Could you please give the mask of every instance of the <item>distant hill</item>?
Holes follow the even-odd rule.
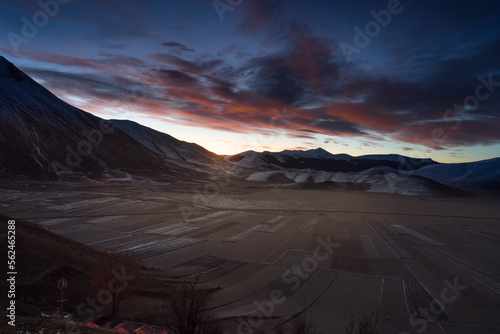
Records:
[[[270,152],[266,151],[262,152],[248,151],[228,157],[227,160],[237,165],[245,168],[260,169],[273,169],[277,170],[286,169],[308,169],[333,172],[360,172],[371,168],[384,166],[399,170],[412,170],[438,163],[430,159],[418,159],[394,154],[384,155],[369,155],[354,157],[347,154],[339,154],[335,155],[321,148],[304,151],[300,150],[295,151],[291,150],[287,150],[280,152]]]
[[[473,192],[500,192],[500,158],[496,158],[482,161],[467,163],[443,164],[432,166],[427,166],[417,170],[411,174],[425,177],[446,185]]]
[[[335,188],[341,184],[347,188],[412,195],[442,195],[465,196],[466,192],[475,193],[500,193],[500,158],[470,163],[448,164],[442,164],[429,159],[417,159],[396,154],[380,155],[367,155],[355,157],[345,154],[332,154],[322,148],[300,151],[287,150],[280,152],[260,152],[248,151],[225,158],[230,162],[252,171],[246,180],[252,181],[284,184],[288,182],[303,184],[308,183],[313,184],[316,189],[323,183],[323,188]]]

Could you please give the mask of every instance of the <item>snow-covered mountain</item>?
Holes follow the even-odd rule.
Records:
[[[384,155],[369,155],[354,157],[347,154],[333,154],[321,148],[304,151],[298,150],[297,151],[287,150],[280,152],[270,152],[266,151],[261,153],[252,151],[248,151],[231,156],[227,160],[241,167],[253,169],[270,169],[274,170],[289,169],[297,169],[301,170],[306,169],[334,172],[357,172],[376,167],[385,166],[400,170],[412,170],[437,163],[431,159],[417,159],[394,154]]]
[[[280,171],[276,170],[268,171],[259,171],[251,173],[247,178],[248,181],[272,183],[276,187],[310,189],[338,189],[361,190],[384,193],[390,193],[406,195],[428,195],[461,196],[466,195],[463,191],[437,182],[423,177],[401,173],[390,167],[382,166],[373,168],[360,172],[331,172],[308,170]]]
[[[470,163],[446,164],[441,164],[429,159],[417,159],[395,154],[383,155],[367,155],[355,157],[345,154],[334,155],[318,147],[318,149],[303,151],[261,152],[248,151],[226,158],[232,163],[250,170],[247,180],[251,181],[277,183],[283,184],[290,183],[314,185],[318,188],[322,184],[327,187],[332,187],[331,183],[347,185],[356,188],[379,192],[386,192],[404,194],[441,194],[464,195],[464,192],[483,193],[500,192],[500,158]]]
[[[0,55],[0,175],[25,175],[30,177],[55,178],[63,179],[83,174],[87,176],[104,175],[150,174],[169,179],[185,177],[185,159],[189,159],[188,153],[192,147],[192,154],[196,155],[202,151],[198,145],[171,141],[174,151],[176,145],[182,147],[182,167],[175,163],[175,157],[164,159],[168,149],[169,141],[158,135],[160,142],[156,148],[143,144],[112,123],[70,105],[61,100],[21,71]],[[137,124],[136,133],[150,133],[149,128],[142,131]],[[210,156],[205,151],[200,159]]]
[[[165,180],[190,179],[195,175],[204,177],[210,175],[213,167],[228,166],[226,160],[236,167],[235,175],[240,175],[250,181],[334,187],[338,186],[375,191],[408,194],[462,194],[460,190],[475,192],[500,192],[500,158],[465,164],[439,164],[430,159],[416,159],[399,155],[368,155],[356,157],[345,154],[333,154],[321,148],[304,151],[261,152],[247,151],[224,159],[198,145],[178,140],[168,135],[129,121],[107,121],[65,103],[29,77],[0,55],[0,176],[24,175],[34,177],[67,179],[76,176],[94,177],[99,176],[154,176]]]
[[[417,169],[423,166],[428,165],[433,165],[437,163],[430,158],[418,159],[404,156],[396,154],[382,154],[380,155],[364,155],[356,157],[356,159],[374,160],[383,161],[390,161],[404,164],[408,162],[415,163],[414,167]],[[421,163],[418,166],[417,163]]]
[[[151,150],[159,154],[166,160],[172,160],[177,163],[181,161],[192,163],[200,163],[204,164],[209,163],[223,163],[223,158],[194,143],[190,143],[179,140],[169,135],[152,129],[129,120],[111,120],[110,122]]]
[[[303,150],[285,150],[276,154],[284,157],[288,156],[296,158],[322,159],[334,159],[341,160],[344,158],[350,158],[350,156],[346,154],[342,154],[334,155],[327,151],[322,148],[315,148],[317,149]]]
[[[500,192],[500,158],[496,158],[482,161],[467,163],[443,164],[423,167],[411,173],[414,175],[422,176],[440,183],[468,191],[479,192]]]

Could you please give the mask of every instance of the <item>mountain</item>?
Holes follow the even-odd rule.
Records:
[[[482,161],[467,163],[443,164],[423,167],[410,174],[421,176],[438,182],[447,185],[473,192],[500,192],[500,158],[496,158]]]
[[[24,175],[30,177],[67,179],[75,177],[116,176],[123,178],[131,175],[154,175],[171,181],[181,177],[186,177],[184,169],[185,162],[200,152],[200,159],[213,159],[213,156],[196,145],[177,141],[166,135],[152,134],[152,130],[140,126],[116,122],[119,126],[70,105],[58,98],[42,86],[33,80],[0,55],[0,175]],[[171,151],[183,152],[166,160],[169,145],[172,145]],[[138,133],[151,134],[135,140],[133,135]],[[160,140],[156,147],[151,141],[155,138]],[[175,164],[176,157],[181,164]],[[130,131],[132,136],[125,132]]]
[[[401,173],[397,170],[390,167],[382,166],[373,168],[360,172],[330,172],[310,170],[272,170],[252,172],[247,178],[248,181],[261,182],[265,182],[273,185],[273,187],[307,189],[321,189],[326,190],[333,189],[362,190],[374,192],[399,194],[406,195],[427,195],[450,196],[464,196],[468,194],[453,187],[445,185],[427,178],[411,174]]]
[[[355,157],[345,154],[333,154],[321,148],[304,151],[298,150],[297,151],[287,150],[280,152],[271,152],[265,151],[261,153],[252,151],[248,151],[228,157],[227,160],[241,167],[253,169],[269,169],[273,170],[292,169],[304,170],[308,169],[321,171],[336,172],[360,172],[372,168],[384,166],[400,170],[412,170],[417,169],[423,166],[438,164],[431,159],[417,159],[394,154],[384,155],[370,155]]]
[[[350,156],[342,154],[337,155],[333,155],[333,154],[327,151],[322,148],[315,148],[317,149],[303,150],[285,150],[278,153],[283,156],[288,156],[296,158],[322,159],[338,159],[342,160],[342,156],[350,157]]]
[[[259,152],[249,151],[223,158],[198,145],[178,140],[168,135],[129,121],[117,120],[107,121],[70,105],[61,100],[21,71],[0,55],[0,177],[23,176],[34,178],[49,178],[63,180],[89,178],[128,179],[152,177],[164,180],[193,179],[194,175],[205,179],[216,168],[227,165],[226,160],[238,168],[236,173],[250,181],[260,181],[332,187],[343,186],[367,190],[408,194],[451,193],[461,190],[471,192],[500,192],[500,158],[465,164],[440,164],[430,159],[417,159],[395,154],[381,155],[369,155],[354,157],[347,154],[333,154],[321,148],[303,151],[286,150],[281,152]]]
[[[378,192],[385,192],[412,195],[427,195],[431,194],[440,195],[464,196],[468,193],[500,193],[500,158],[468,163],[444,164],[438,163],[430,159],[416,159],[395,154],[383,155],[368,155],[353,157],[346,154],[334,155],[320,148],[306,151],[258,152],[250,151],[244,152],[227,158],[227,160],[250,171],[247,177],[247,181],[265,182],[290,186],[299,183],[300,187],[327,188],[337,188],[360,189]]]
[[[179,163],[180,161],[198,164],[215,163],[223,163],[223,159],[217,155],[194,143],[190,143],[179,140],[169,135],[141,125],[132,121],[126,120],[110,120],[111,123],[129,135],[147,148],[157,153],[165,159]]]

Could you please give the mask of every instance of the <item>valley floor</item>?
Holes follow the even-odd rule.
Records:
[[[449,198],[404,196],[345,190],[304,190],[280,189],[245,183],[208,186],[202,183],[183,184],[138,183],[100,184],[15,182],[1,181],[0,214],[36,223],[52,231],[101,250],[131,251],[148,268],[154,267],[160,276],[175,280],[193,279],[196,275],[209,286],[220,288],[213,295],[211,307],[219,317],[226,318],[227,333],[243,333],[260,330],[267,331],[290,319],[304,307],[322,333],[343,333],[346,315],[378,314],[378,328],[384,333],[499,333],[500,324],[500,200],[496,198]]]

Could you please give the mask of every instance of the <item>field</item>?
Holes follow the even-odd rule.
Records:
[[[404,196],[345,190],[316,190],[282,189],[243,183],[233,183],[204,194],[204,184],[117,183],[112,185],[67,183],[3,182],[0,197],[0,214],[32,222],[52,231],[100,250],[130,252],[147,268],[155,268],[157,275],[170,280],[192,280],[196,277],[205,284],[218,289],[214,294],[210,306],[219,317],[224,318],[228,333],[248,333],[259,330],[268,331],[289,320],[304,308],[323,333],[344,333],[345,317],[351,313],[356,317],[376,312],[380,333],[499,333],[500,327],[500,198],[448,198]]]

